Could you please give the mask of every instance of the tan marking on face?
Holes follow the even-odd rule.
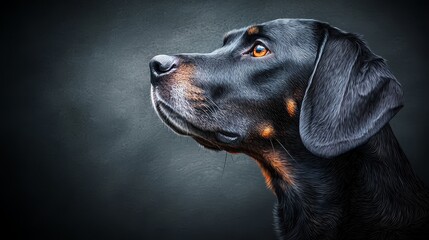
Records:
[[[204,90],[198,87],[193,84],[192,83],[195,73],[195,68],[193,65],[189,64],[181,64],[178,69],[172,73],[171,77],[172,83],[173,84],[183,87],[185,90],[184,97],[188,100],[196,102],[203,102],[205,99],[204,95]]]
[[[290,117],[294,117],[296,113],[297,104],[296,101],[290,98],[286,99],[286,108],[288,113]]]
[[[247,34],[250,35],[258,34],[259,32],[259,27],[255,26],[251,26],[253,27],[249,27],[247,30]]]
[[[205,103],[192,103],[192,104],[191,106],[196,109],[201,109],[203,110],[208,108],[208,105]]]
[[[177,70],[172,73],[172,77],[178,82],[190,82],[194,76],[195,68],[193,65],[189,64],[181,64]]]
[[[266,159],[267,163],[271,165],[271,166],[274,170],[282,179],[283,180],[290,185],[294,185],[295,183],[290,171],[290,166],[285,158],[284,160],[279,153],[275,151],[270,151],[264,155],[265,160]]]
[[[275,134],[275,131],[272,125],[271,124],[263,123],[259,128],[259,132],[260,136],[266,139],[272,138]]]
[[[189,100],[196,101],[204,101],[205,99],[204,94],[203,96],[204,91],[201,89],[193,85],[187,85],[186,88],[185,98]]]

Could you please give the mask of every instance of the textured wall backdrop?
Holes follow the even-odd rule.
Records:
[[[264,181],[255,162],[244,155],[228,156],[224,169],[225,153],[215,153],[200,148],[193,140],[177,136],[160,122],[151,106],[148,62],[154,55],[184,52],[209,52],[221,46],[223,33],[231,29],[279,18],[312,18],[326,21],[347,31],[362,34],[373,51],[387,59],[391,69],[403,86],[406,102],[405,108],[394,118],[391,125],[418,175],[429,185],[428,136],[429,109],[428,104],[428,21],[423,5],[413,5],[410,1],[378,3],[374,1],[267,1],[263,0],[211,1],[188,1],[95,1],[62,3],[56,1],[41,3],[18,3],[13,7],[4,7],[1,19],[2,83],[2,106],[7,114],[2,115],[2,156],[3,208],[11,232],[18,238],[73,239],[273,239],[271,211],[275,198],[264,186]]]

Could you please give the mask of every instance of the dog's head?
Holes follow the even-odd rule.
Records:
[[[180,54],[172,56],[160,55],[153,58],[150,63],[153,104],[161,119],[177,133],[190,136],[207,148],[227,150],[233,152],[252,152],[269,143],[273,139],[288,139],[304,145],[312,153],[318,156],[329,158],[342,154],[364,143],[390,120],[402,106],[402,93],[399,84],[387,68],[384,60],[372,53],[358,37],[314,20],[281,19],[231,31],[225,35],[222,47],[210,53],[204,54]]]

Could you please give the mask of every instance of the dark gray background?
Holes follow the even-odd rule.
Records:
[[[311,18],[323,20],[347,31],[362,34],[373,51],[387,59],[391,69],[403,86],[406,102],[405,108],[394,118],[391,125],[418,175],[428,184],[429,164],[425,156],[429,154],[427,139],[429,115],[428,101],[428,20],[423,5],[417,5],[410,1],[400,3],[369,1],[245,1],[195,1],[163,1],[149,2],[137,1],[77,3],[60,3],[56,1],[41,3],[19,3],[12,7],[3,8],[1,25],[2,75],[2,105],[6,114],[1,116],[6,123],[2,125],[2,160],[3,204],[2,210],[7,218],[8,228],[17,238],[80,239],[273,239],[271,211],[275,198],[265,187],[263,179],[256,164],[244,155],[229,156],[223,169],[225,153],[210,152],[201,148],[192,140],[175,135],[158,119],[150,104],[148,62],[156,53],[209,52],[220,46],[223,34],[228,30],[278,18]]]

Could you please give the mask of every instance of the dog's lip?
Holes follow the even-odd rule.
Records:
[[[180,114],[176,112],[173,108],[166,104],[160,101],[158,101],[156,105],[156,107],[160,116],[164,121],[168,125],[176,132],[183,135],[192,135],[192,134],[203,137],[207,137],[207,134],[201,129],[197,127],[188,121]]]
[[[217,131],[219,132],[215,132],[215,136],[217,141],[227,144],[233,144],[237,143],[241,136],[235,133],[228,132],[222,131]]]
[[[205,139],[207,141],[212,143],[214,140],[221,143],[231,145],[235,145],[239,143],[241,139],[241,137],[238,133],[234,133],[229,131],[222,131],[224,130],[216,131],[204,130],[196,126],[190,122],[184,117],[167,104],[161,101],[157,101],[155,105],[158,113],[163,121],[175,131],[179,134],[189,136],[194,136]]]

